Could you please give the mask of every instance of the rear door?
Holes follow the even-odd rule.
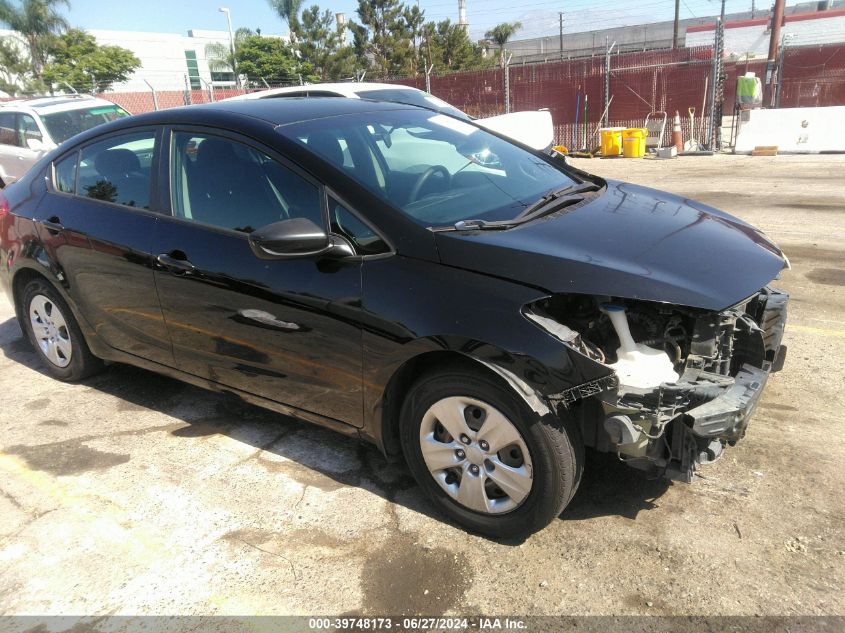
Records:
[[[304,217],[327,229],[327,202],[323,187],[270,150],[239,136],[200,128],[172,129],[169,171],[173,217],[162,217],[157,226],[153,250],[159,261],[156,274],[158,292],[180,370],[306,411],[361,427],[362,421],[362,335],[360,323],[361,258],[331,259],[304,257],[285,259],[259,258],[250,248],[248,233],[279,220]]]
[[[160,144],[160,130],[154,127],[121,132],[73,150],[60,157],[52,166],[51,185],[36,211],[40,237],[65,283],[69,293],[84,317],[105,343],[113,348],[172,366],[172,350],[156,294],[150,251],[157,217],[154,180]]]

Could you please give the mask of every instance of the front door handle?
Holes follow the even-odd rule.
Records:
[[[169,254],[161,254],[156,257],[158,263],[163,267],[177,274],[192,274],[195,270],[195,265],[184,259],[178,259]]]
[[[53,216],[48,219],[40,221],[41,225],[45,227],[49,232],[54,233],[58,233],[64,231],[65,227],[61,223],[60,218]]]

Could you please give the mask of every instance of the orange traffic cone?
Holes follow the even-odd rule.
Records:
[[[673,126],[672,137],[672,142],[676,148],[678,153],[684,152],[683,134],[681,128],[681,122],[679,112],[676,110]]]

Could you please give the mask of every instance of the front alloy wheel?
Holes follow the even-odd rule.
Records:
[[[420,446],[422,454],[431,475],[448,494],[460,504],[477,512],[493,514],[508,512],[521,505],[531,491],[533,478],[531,457],[525,442],[514,424],[502,413],[492,406],[474,398],[453,396],[442,399],[432,405],[425,414],[420,429]]]
[[[403,453],[413,476],[438,508],[461,525],[475,532],[498,538],[522,537],[542,528],[560,514],[576,490],[583,464],[583,449],[578,428],[571,418],[548,413],[538,414],[501,379],[465,363],[420,377],[408,391],[400,415],[400,436]]]

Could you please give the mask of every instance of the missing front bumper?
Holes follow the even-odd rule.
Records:
[[[689,419],[691,432],[702,438],[716,438],[735,441],[742,437],[769,376],[768,368],[760,369],[745,364],[734,378],[735,382],[719,396],[686,412],[685,416]]]
[[[601,429],[586,422],[582,426],[586,442],[601,451],[615,452],[630,465],[645,470],[654,470],[672,479],[690,481],[699,466],[719,459],[726,445],[733,444],[744,436],[770,374],[781,369],[785,360],[786,348],[782,343],[789,295],[766,287],[746,302],[697,322],[683,372],[677,383],[663,383],[659,388],[648,391],[634,389],[622,385],[604,392],[600,397],[604,418]]]

